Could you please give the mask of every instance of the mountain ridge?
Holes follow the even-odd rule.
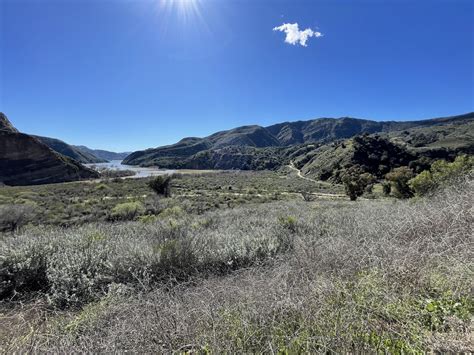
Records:
[[[413,121],[376,121],[349,117],[333,118],[320,118],[312,120],[279,123],[265,127],[257,125],[251,125],[238,127],[228,130],[220,131],[203,138],[191,137],[181,139],[178,143],[134,152],[124,159],[124,164],[150,166],[154,165],[166,168],[175,168],[183,166],[183,159],[190,159],[199,154],[199,160],[202,161],[202,155],[207,151],[217,152],[221,149],[233,146],[258,148],[283,147],[312,143],[329,143],[341,139],[347,139],[360,134],[373,134],[400,131],[417,127],[425,127],[454,124],[464,124],[474,121],[474,112],[460,115]],[[195,162],[190,162],[187,166],[196,166]]]
[[[131,152],[115,152],[99,149],[92,149],[88,147],[81,145],[74,145],[73,147],[82,152],[86,154],[89,154],[94,156],[106,162],[108,161],[115,160],[122,160],[127,156],[131,154]]]
[[[104,163],[108,161],[100,158],[95,155],[71,145],[59,139],[34,135],[30,135],[37,139],[55,151],[63,155],[73,159],[83,164]]]

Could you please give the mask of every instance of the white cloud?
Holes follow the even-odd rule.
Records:
[[[285,32],[286,34],[285,42],[289,44],[295,45],[299,44],[304,47],[307,47],[307,42],[308,38],[313,37],[321,37],[324,35],[320,32],[314,31],[312,29],[308,28],[300,32],[298,23],[291,24],[287,23],[280,26],[273,28],[273,31]]]

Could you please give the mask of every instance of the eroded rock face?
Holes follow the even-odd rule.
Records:
[[[18,132],[11,123],[6,116],[6,115],[0,112],[0,132],[10,132],[10,133],[14,132]]]
[[[26,134],[20,133],[14,128],[4,114],[0,114],[0,181],[7,185],[27,185],[53,183],[73,181],[98,177],[98,173],[85,167],[79,163],[55,152],[38,140]]]

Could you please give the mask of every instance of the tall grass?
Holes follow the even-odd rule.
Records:
[[[49,313],[28,323],[35,331],[24,335],[19,325],[8,317],[11,331],[0,342],[1,349],[30,351],[165,352],[177,351],[274,353],[279,352],[361,352],[472,351],[472,319],[474,303],[471,291],[474,268],[473,258],[474,184],[471,179],[450,187],[432,198],[409,201],[307,202],[283,202],[190,216],[177,209],[153,223],[99,224],[67,229],[32,229],[3,238],[1,246],[0,272],[3,296],[12,302],[39,294],[47,297]],[[12,314],[23,312],[17,305]]]

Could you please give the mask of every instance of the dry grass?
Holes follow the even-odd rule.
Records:
[[[1,328],[10,330],[0,333],[0,349],[5,352],[19,351],[166,352],[237,352],[241,353],[358,352],[473,351],[472,320],[474,304],[472,295],[473,263],[474,181],[468,180],[453,186],[431,198],[410,201],[306,202],[282,202],[211,212],[201,216],[189,216],[176,209],[153,223],[99,224],[67,229],[32,229],[2,240],[0,270],[3,275],[16,275],[18,286],[5,302],[0,322]],[[31,288],[31,281],[26,277],[32,273],[44,278],[44,282]],[[28,306],[20,305],[19,299],[29,299]]]

